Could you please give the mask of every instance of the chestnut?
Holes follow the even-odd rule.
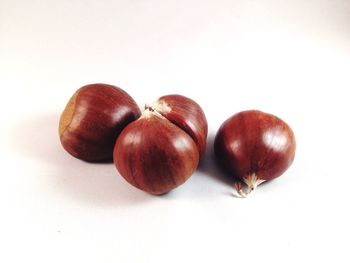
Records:
[[[160,98],[153,104],[145,106],[145,110],[139,119],[129,124],[121,133],[117,139],[114,150],[114,162],[117,169],[124,179],[132,185],[146,192],[157,195],[166,193],[185,182],[190,177],[197,167],[200,159],[205,151],[208,128],[207,121],[204,113],[200,106],[194,101],[186,97],[179,95],[168,95]]]
[[[82,160],[91,162],[104,161],[112,161],[113,157],[113,149],[116,139],[124,127],[138,118],[141,114],[140,109],[128,93],[117,87],[106,84],[91,84],[79,88],[71,98],[64,110],[60,118],[59,125],[59,134],[61,143],[65,150],[75,157]]]
[[[219,129],[215,137],[214,146],[215,155],[218,162],[225,170],[239,181],[235,184],[236,193],[241,197],[245,197],[260,184],[265,181],[273,179],[281,175],[287,170],[294,160],[296,145],[295,137],[291,128],[281,119],[273,115],[255,110],[249,110],[237,113],[225,121]]]

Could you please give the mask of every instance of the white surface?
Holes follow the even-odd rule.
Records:
[[[0,12],[1,168],[0,204],[1,214],[0,237],[1,245],[0,262],[298,262],[302,261],[349,262],[349,169],[349,97],[347,90],[350,84],[350,1],[306,1],[246,1],[242,0],[194,1],[136,1],[70,1],[0,0]],[[113,164],[90,164],[79,161],[68,155],[60,145],[57,134],[58,117],[69,98],[78,87],[93,82],[104,82],[120,86],[132,95],[140,105],[151,102],[164,94],[179,93],[195,99],[206,112],[210,127],[208,154],[197,172],[182,186],[167,195],[159,197],[150,196],[128,185],[117,173]],[[281,177],[261,187],[248,199],[237,199],[231,196],[231,186],[222,181],[210,155],[213,134],[227,117],[239,111],[252,108],[274,113],[288,122],[295,132],[298,144],[296,159],[292,167]]]

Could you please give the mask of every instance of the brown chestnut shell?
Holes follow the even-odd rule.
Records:
[[[225,121],[219,129],[215,138],[214,147],[216,158],[222,167],[235,177],[241,180],[254,180],[258,184],[261,182],[275,178],[283,174],[293,162],[296,148],[296,143],[294,134],[291,128],[281,119],[273,115],[255,110],[247,110],[234,115]],[[251,179],[247,179],[250,175]]]
[[[150,106],[152,110],[156,111],[162,115],[167,119],[179,127],[190,135],[197,145],[199,152],[201,158],[204,153],[206,146],[207,135],[208,131],[208,124],[204,112],[198,103],[191,99],[187,97],[180,95],[174,94],[160,97],[157,101]]]
[[[92,162],[103,161],[111,161],[113,157],[113,150],[116,139],[125,126],[139,117],[141,113],[139,108],[135,102],[128,93],[117,87],[106,84],[91,84],[82,87],[76,91],[68,103],[60,118],[59,127],[59,134],[61,143],[66,151],[75,157],[79,159]]]
[[[114,150],[114,162],[120,174],[132,185],[146,192],[153,194],[163,194],[169,191],[183,183],[189,178],[198,166],[199,158],[199,152],[193,139],[184,131],[162,116],[147,109],[141,118],[127,126],[121,133],[116,142]]]

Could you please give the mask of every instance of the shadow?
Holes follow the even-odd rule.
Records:
[[[260,184],[257,188],[261,189],[274,187],[274,184],[277,183],[275,182],[279,180],[281,176],[280,176],[276,178],[273,178],[275,179],[265,181]],[[283,174],[282,175],[283,177]]]
[[[226,185],[228,185],[232,186],[235,181],[234,178],[220,167],[219,166],[216,160],[214,150],[214,146],[215,134],[212,133],[208,134],[208,135],[206,151],[199,165],[198,169],[203,175],[208,176]]]
[[[13,129],[13,138],[16,151],[28,160],[38,162],[38,171],[46,173],[48,179],[45,191],[61,194],[66,198],[98,206],[111,206],[115,207],[133,204],[152,200],[153,196],[147,194],[131,186],[120,176],[112,163],[88,163],[77,159],[67,153],[60,144],[58,133],[59,114],[47,114],[49,115],[38,116],[21,123]]]

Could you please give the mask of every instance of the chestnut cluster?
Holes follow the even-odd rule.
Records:
[[[91,84],[78,89],[68,103],[60,118],[59,131],[60,139],[63,146],[70,154],[77,158],[85,161],[94,162],[113,160],[118,171],[130,184],[144,191],[154,194],[162,194],[168,192],[186,181],[196,169],[205,150],[208,128],[206,117],[202,109],[195,101],[180,95],[169,95],[161,97],[151,105],[146,105],[145,110],[142,115],[136,103],[129,94],[117,87],[105,84]]]
[[[208,129],[206,117],[201,107],[192,99],[179,95],[169,95],[161,97],[153,103],[145,106],[145,110],[141,113],[140,109],[130,95],[118,87],[106,84],[91,84],[82,87],[76,91],[69,101],[61,116],[59,124],[59,132],[60,140],[65,150],[78,159],[90,162],[113,161],[120,175],[132,185],[146,192],[157,195],[166,193],[185,182],[194,172],[205,152]],[[237,180],[235,184],[236,193],[241,197],[245,197],[261,183],[279,176],[290,166],[294,159],[296,143],[293,131],[284,121],[275,116],[260,111],[252,110],[241,112],[231,117],[224,122],[217,133],[214,143],[215,156],[220,166]]]

